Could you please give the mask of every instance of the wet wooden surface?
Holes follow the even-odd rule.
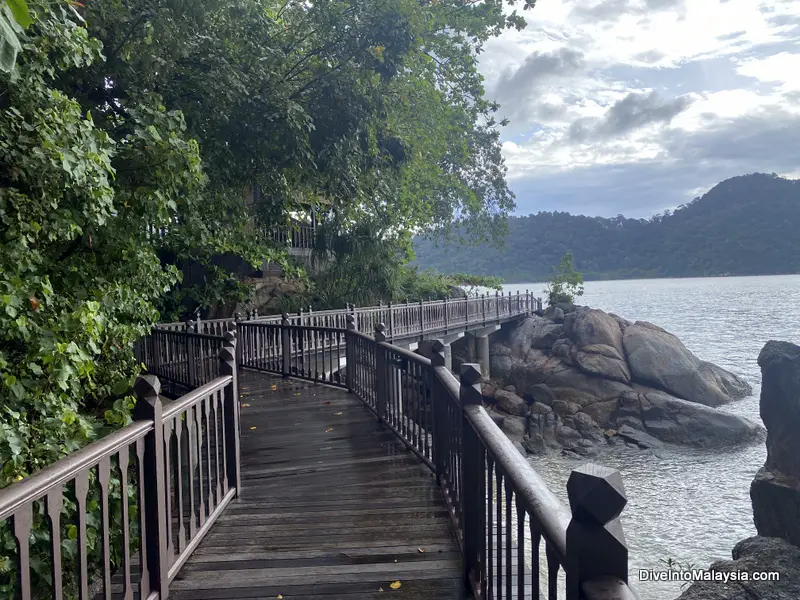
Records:
[[[461,559],[441,494],[430,472],[387,430],[381,427],[358,399],[343,390],[246,371],[240,376],[243,496],[230,505],[170,586],[170,599],[183,600],[274,598],[294,599],[319,598],[365,599],[390,597],[409,599],[463,599]],[[401,583],[398,589],[391,588],[393,582]]]

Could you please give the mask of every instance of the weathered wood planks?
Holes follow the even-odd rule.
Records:
[[[170,597],[176,600],[194,600],[274,598],[294,599],[319,598],[351,598],[456,599],[464,596],[461,557],[442,498],[431,474],[355,397],[342,390],[247,372],[240,377],[241,417],[242,497],[232,502],[170,586]],[[396,591],[389,586],[397,580],[401,585]]]

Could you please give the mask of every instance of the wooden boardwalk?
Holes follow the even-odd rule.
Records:
[[[366,407],[355,397],[340,389],[288,379],[281,379],[246,371],[240,376],[243,496],[229,506],[171,584],[170,598],[179,600],[248,599],[354,599],[389,598],[450,600],[464,597],[461,556],[441,494],[431,474],[390,431],[380,426]]]

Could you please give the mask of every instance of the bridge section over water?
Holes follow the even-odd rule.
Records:
[[[346,328],[249,321],[226,325],[224,336],[183,331],[158,330],[138,347],[150,373],[136,381],[135,422],[0,491],[0,525],[13,544],[6,544],[3,587],[20,600],[73,598],[115,600],[384,597],[388,593],[405,598],[538,599],[543,591],[549,600],[637,600],[628,583],[627,549],[618,518],[626,502],[618,472],[591,464],[573,471],[568,485],[569,507],[560,502],[483,409],[478,364],[463,365],[458,379],[445,366],[444,344],[434,342],[431,360],[355,329],[353,313],[344,315]],[[315,351],[344,346],[346,365],[332,380],[292,368],[302,337],[313,334]],[[160,377],[192,390],[172,401],[160,396]],[[238,341],[248,327],[271,332],[248,344]],[[254,369],[237,366],[253,363],[258,352],[281,359]]]

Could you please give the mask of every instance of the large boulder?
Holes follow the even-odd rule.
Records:
[[[580,349],[587,346],[600,345],[609,346],[616,350],[619,357],[624,356],[622,332],[615,318],[599,309],[587,309],[571,313],[565,320],[565,329],[570,337]]]
[[[513,392],[505,390],[497,390],[494,395],[494,399],[497,409],[507,414],[514,416],[523,417],[527,415],[528,411],[528,406],[525,400]]]
[[[580,348],[575,355],[575,362],[582,370],[590,374],[625,383],[630,383],[631,377],[627,364],[615,347],[603,344],[592,344]]]
[[[509,337],[509,345],[512,350],[520,355],[524,355],[527,350],[531,348],[544,349],[549,349],[563,333],[563,326],[555,323],[548,319],[539,317],[531,317],[522,321],[512,332]]]
[[[654,325],[644,322],[638,322],[633,325],[626,327],[623,338],[624,349],[633,379],[660,389],[681,398],[709,406],[718,406],[730,402],[733,398],[728,392],[731,384],[723,384],[719,375],[724,371],[718,367],[712,370],[705,366],[689,351],[677,337]],[[735,375],[725,372],[728,380],[738,379]]]
[[[640,408],[641,420],[647,433],[662,441],[679,444],[701,447],[709,447],[736,444],[752,440],[763,439],[764,429],[761,425],[749,419],[730,413],[714,409],[671,396],[663,392],[652,390],[640,396]]]
[[[733,548],[732,555],[733,560],[720,561],[712,564],[709,571],[717,580],[696,582],[686,589],[677,600],[797,600],[800,596],[800,548],[778,538],[756,536],[742,540]],[[751,573],[775,572],[779,573],[779,581],[767,581],[750,577],[745,581],[738,575],[735,580],[723,581],[724,574]]]
[[[800,346],[785,342],[770,341],[763,348],[758,359],[762,372],[762,387],[760,399],[760,415],[767,429],[767,460],[757,474],[751,486],[751,495],[755,525],[760,535],[782,538],[800,547]]]

